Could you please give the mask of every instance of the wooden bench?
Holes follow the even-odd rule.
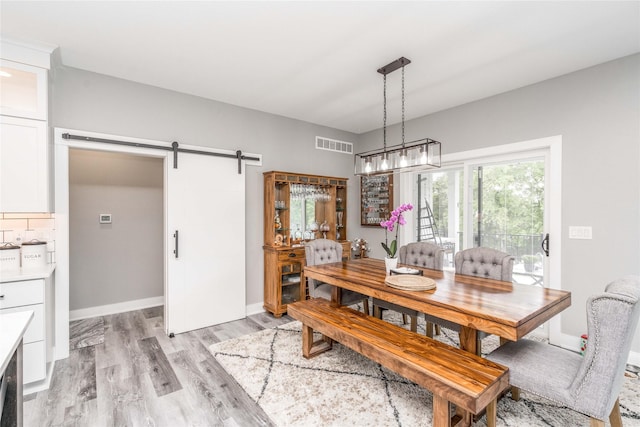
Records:
[[[326,300],[317,298],[293,303],[287,306],[288,314],[302,323],[302,349],[304,358],[310,358],[330,349],[334,340],[431,391],[433,395],[433,426],[440,427],[454,425],[471,425],[471,414],[477,414],[486,408],[488,426],[496,426],[496,402],[501,392],[509,386],[508,368],[422,335],[418,334],[344,306],[337,306]],[[324,335],[322,339],[314,341],[313,336],[314,330]],[[452,417],[450,402],[456,405],[456,416]]]

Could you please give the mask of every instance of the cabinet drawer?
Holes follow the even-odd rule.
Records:
[[[43,380],[46,376],[45,342],[43,341],[36,342],[23,345],[23,383],[25,384],[37,381]]]
[[[282,262],[283,261],[290,261],[294,260],[304,262],[305,260],[305,253],[304,248],[300,248],[302,249],[297,249],[285,251],[278,252],[278,261]]]
[[[42,304],[44,301],[44,279],[39,279],[35,280],[23,281],[16,282],[0,283],[0,309],[10,308],[35,304]]]
[[[23,306],[5,309],[0,310],[0,315],[25,311],[34,311],[34,316],[23,337],[24,344],[43,340],[45,327],[44,318],[44,304],[35,304],[37,305]]]

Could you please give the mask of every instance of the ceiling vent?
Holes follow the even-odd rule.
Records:
[[[317,136],[316,137],[316,149],[332,151],[352,155],[353,153],[353,143]]]

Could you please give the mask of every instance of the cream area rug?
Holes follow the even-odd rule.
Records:
[[[432,396],[430,392],[410,382],[353,351],[336,343],[333,349],[310,360],[305,359],[301,353],[301,324],[296,321],[281,326],[212,345],[209,350],[221,364],[238,382],[254,401],[259,404],[277,426],[395,426],[432,426]],[[585,416],[523,391],[519,403],[507,396],[498,402],[498,426],[589,426],[589,419]],[[640,380],[637,374],[628,371],[620,399],[624,427],[640,426]],[[457,333],[444,329],[438,339],[453,345],[457,344]],[[490,351],[498,345],[497,337],[488,337],[483,342],[483,351]],[[385,310],[385,319],[401,324],[400,317]],[[474,424],[479,427],[486,425],[484,417]],[[424,321],[419,326],[419,332],[424,333]]]

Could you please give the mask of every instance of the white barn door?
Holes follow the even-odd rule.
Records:
[[[178,168],[174,169],[171,154],[165,160],[167,197],[166,201],[167,223],[166,249],[165,324],[167,334],[179,333],[234,320],[245,318],[245,174],[238,174],[238,163],[232,159],[197,154],[179,153],[178,158]]]

